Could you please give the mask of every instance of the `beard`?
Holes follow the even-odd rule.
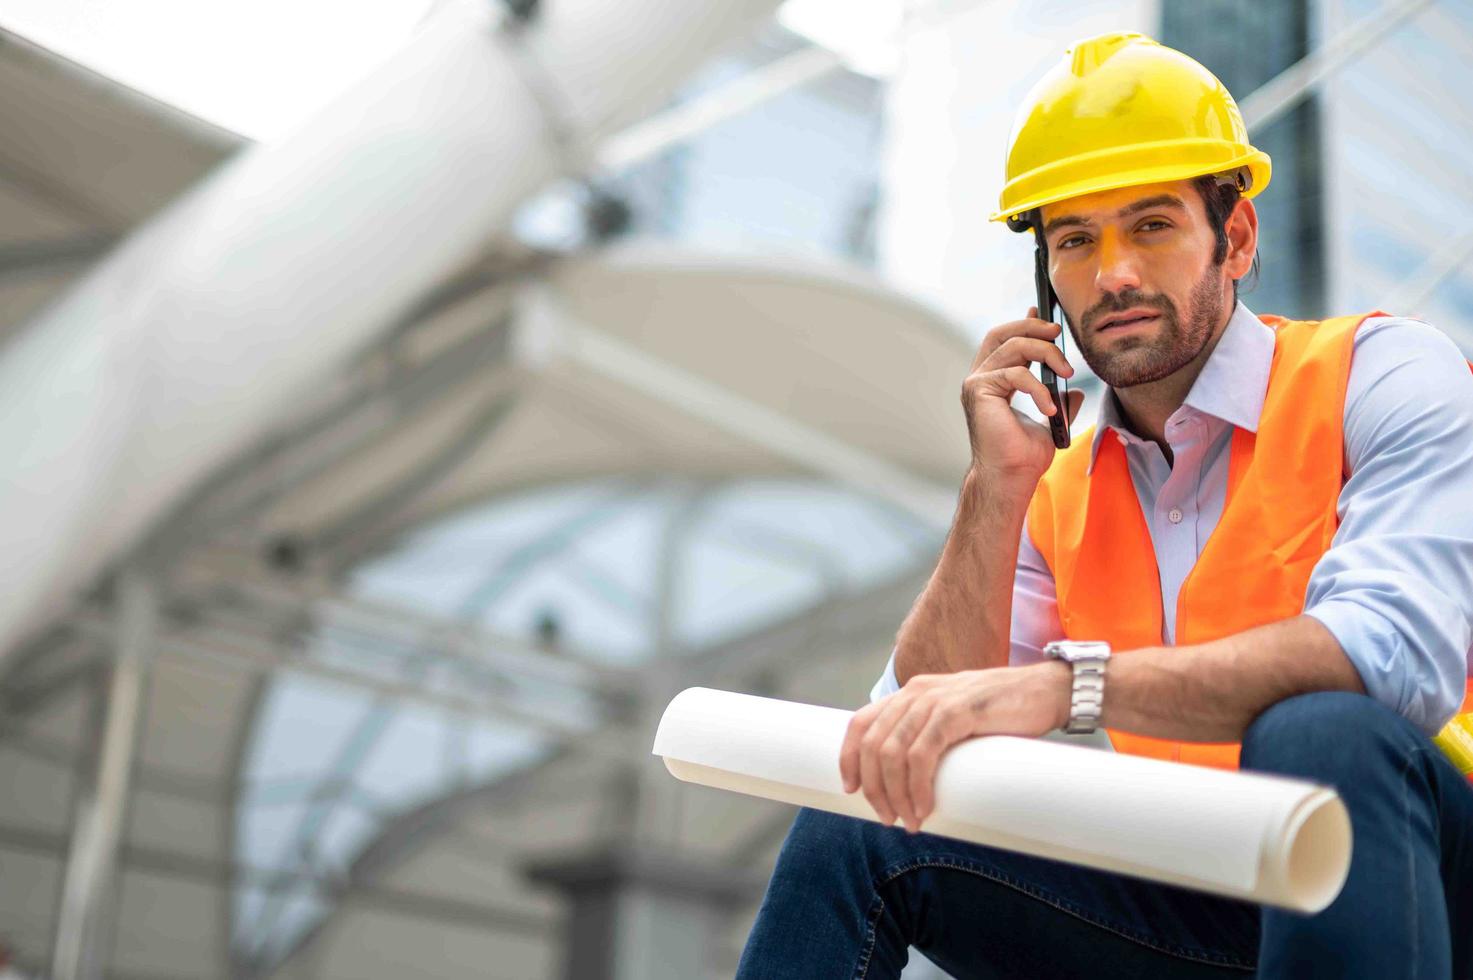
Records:
[[[1159,380],[1181,369],[1202,353],[1222,318],[1223,304],[1220,266],[1210,265],[1190,291],[1185,318],[1180,315],[1173,301],[1165,295],[1149,296],[1134,289],[1108,295],[1082,316],[1084,331],[1066,311],[1065,319],[1086,363],[1105,384],[1114,389],[1126,388]],[[1154,337],[1128,335],[1116,340],[1102,340],[1090,328],[1102,317],[1137,307],[1155,310],[1160,316],[1158,332]]]

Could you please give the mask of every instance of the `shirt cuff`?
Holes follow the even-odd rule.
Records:
[[[1368,695],[1409,720],[1430,737],[1436,734],[1456,712],[1463,698],[1464,670],[1425,669],[1417,670],[1414,661],[1418,652],[1410,647],[1399,629],[1383,615],[1361,603],[1345,599],[1329,599],[1304,612],[1319,621],[1330,631],[1360,675]],[[1456,684],[1450,683],[1443,674],[1455,675]]]
[[[893,650],[883,673],[871,691],[870,698],[871,702],[877,701],[892,694],[897,693],[900,689],[895,673],[895,655]]]

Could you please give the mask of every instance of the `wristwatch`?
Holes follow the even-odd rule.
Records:
[[[1042,650],[1050,658],[1062,660],[1072,665],[1073,673],[1070,716],[1064,731],[1069,734],[1089,734],[1095,731],[1101,718],[1105,677],[1105,666],[1111,655],[1110,644],[1102,641],[1064,641],[1049,642]]]

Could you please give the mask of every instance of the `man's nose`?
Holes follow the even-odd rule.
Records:
[[[1102,235],[1096,251],[1098,262],[1095,286],[1103,293],[1115,293],[1128,289],[1139,289],[1140,283],[1137,258],[1132,250],[1115,235],[1108,233]]]

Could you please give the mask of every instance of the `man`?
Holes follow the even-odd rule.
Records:
[[[1473,789],[1430,741],[1462,701],[1473,619],[1473,377],[1455,345],[1427,324],[1378,314],[1307,323],[1255,318],[1235,297],[1256,259],[1257,217],[1251,199],[1268,184],[1270,160],[1251,146],[1232,96],[1199,64],[1140,35],[1108,35],[1077,44],[1031,94],[1015,126],[999,218],[1036,232],[1059,303],[1082,357],[1109,386],[1097,428],[1057,454],[1048,430],[1010,408],[1019,392],[1048,416],[1058,409],[1029,366],[1039,361],[1067,379],[1074,371],[1053,342],[1060,330],[1033,311],[988,333],[962,389],[973,458],[938,568],[904,624],[875,701],[854,715],[839,761],[844,781],[894,827],[804,809],[789,835],[739,968],[741,978],[896,977],[913,945],[957,978],[1152,977],[1473,977]],[[1106,724],[1115,750],[1231,768],[1241,766],[1334,784],[1349,807],[1355,839],[1350,875],[1338,899],[1320,915],[1304,916],[924,834],[937,763],[948,747],[971,736],[1089,729]],[[1050,648],[1078,661],[1045,658],[1044,646],[1062,639],[1110,643],[1109,660],[1075,643]]]

